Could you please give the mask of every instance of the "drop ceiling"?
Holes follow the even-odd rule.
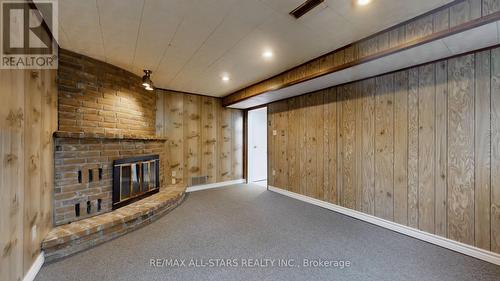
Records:
[[[354,7],[351,0],[327,0],[298,20],[287,14],[301,4],[304,0],[61,0],[59,4],[59,43],[61,47],[76,52],[119,66],[140,75],[143,69],[153,69],[152,77],[157,87],[221,97],[347,44],[453,1],[447,0],[374,0],[369,6]],[[270,48],[274,54],[272,59],[264,59],[261,53]],[[225,72],[231,79],[225,83],[221,78]]]

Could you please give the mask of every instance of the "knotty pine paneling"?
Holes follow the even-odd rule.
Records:
[[[394,75],[390,74],[376,78],[375,109],[375,216],[390,220],[393,220],[394,214],[394,122]]]
[[[361,114],[362,127],[361,130],[361,164],[361,170],[359,175],[361,199],[361,207],[360,211],[373,215],[375,211],[374,207],[375,205],[375,125],[375,94],[376,90],[375,85],[375,79],[367,79],[369,80],[362,81],[359,86],[359,95],[360,103],[358,104]]]
[[[202,97],[201,114],[201,144],[202,150],[201,159],[201,175],[208,175],[208,183],[215,183],[217,179],[217,124],[218,119],[217,112],[217,108],[220,107],[219,100],[208,97]]]
[[[474,159],[474,77],[474,55],[468,55],[448,60],[448,173],[448,237],[454,240],[468,244],[474,244],[474,170],[475,166]]]
[[[399,72],[394,75],[394,156],[394,221],[407,226],[408,190],[408,74],[407,70],[402,72]],[[370,134],[366,136],[369,138]]]
[[[51,207],[53,180],[53,167],[54,163],[52,134],[57,128],[57,88],[55,82],[55,70],[0,70],[0,77],[1,84],[0,95],[2,101],[0,108],[0,164],[0,230],[0,280],[21,280],[39,255],[41,242],[52,226]]]
[[[491,50],[491,112],[491,172],[491,183],[490,181],[491,189],[491,212],[490,216],[491,220],[491,250],[495,252],[500,252],[500,173],[494,171],[500,171],[500,48]]]
[[[435,119],[436,121],[435,112],[435,94],[436,90],[435,85],[435,63],[419,67],[419,83],[418,90],[419,104],[419,132],[418,136],[419,152],[418,173],[419,177],[418,186],[418,191],[419,229],[423,230],[430,233],[434,233],[435,225],[434,226],[435,218],[435,151]]]
[[[308,94],[273,103],[268,106],[270,171],[269,178],[270,185],[333,203],[428,232],[495,252],[500,254],[500,132],[500,47],[425,65]],[[286,136],[286,151],[283,151],[283,136]],[[272,171],[283,171],[273,175]]]
[[[166,145],[167,162],[165,174],[165,181],[168,186],[188,186],[192,177],[197,176],[208,176],[208,183],[213,183],[243,178],[243,112],[239,110],[223,108],[220,99],[205,96],[193,95],[170,91],[157,90],[156,131],[158,136],[167,138]]]

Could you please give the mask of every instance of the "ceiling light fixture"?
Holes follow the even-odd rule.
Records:
[[[142,78],[142,86],[144,86],[146,90],[150,91],[154,90],[154,85],[151,79],[152,70],[144,70],[145,75]]]
[[[372,1],[370,0],[356,0],[356,4],[360,6],[364,6],[370,3]]]
[[[264,58],[269,59],[273,57],[273,52],[271,50],[267,50],[263,52],[262,55]]]
[[[230,80],[229,76],[226,74],[225,73],[222,77],[222,81],[227,82]]]

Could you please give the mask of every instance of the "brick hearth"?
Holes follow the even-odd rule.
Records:
[[[185,188],[181,187],[177,188],[161,188],[160,192],[151,196],[116,210],[103,214],[68,224],[59,226],[55,228],[47,235],[42,244],[46,261],[53,261],[84,250],[130,232],[155,220],[172,210],[181,203],[185,195]]]

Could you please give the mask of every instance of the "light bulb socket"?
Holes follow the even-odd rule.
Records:
[[[152,73],[152,71],[150,70],[144,70],[145,75],[142,78],[142,87],[143,85],[146,89],[147,90],[151,91],[154,90],[153,82],[152,81],[150,77]]]

